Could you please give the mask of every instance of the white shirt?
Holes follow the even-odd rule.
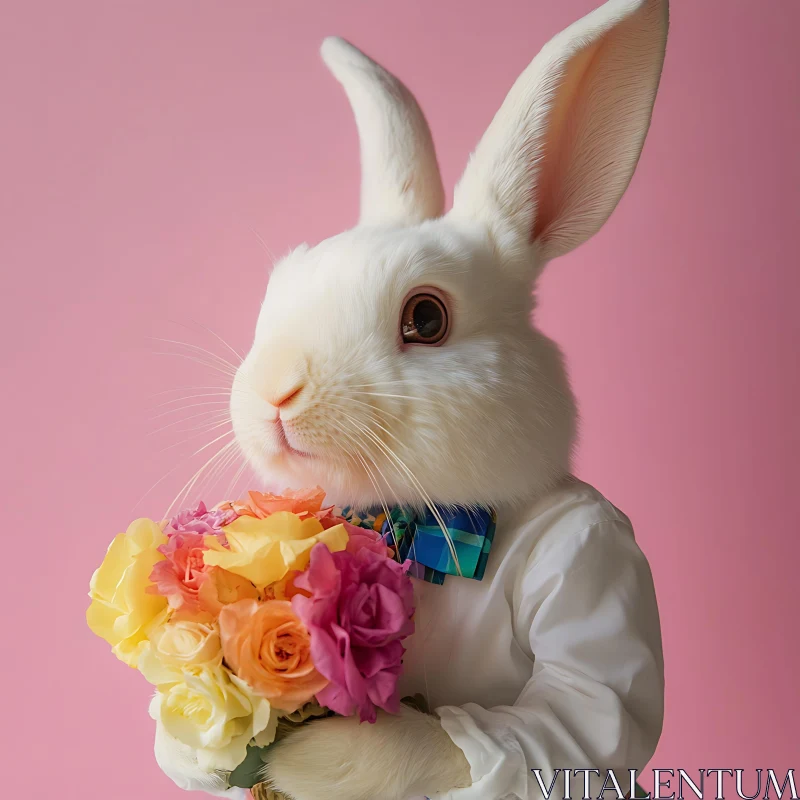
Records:
[[[498,510],[498,526],[483,581],[449,575],[442,586],[415,580],[417,598],[416,633],[408,640],[400,696],[422,692],[440,717],[445,730],[464,753],[470,765],[473,786],[437,796],[436,800],[527,800],[544,796],[531,770],[538,767],[545,786],[549,786],[556,769],[599,769],[603,778],[592,777],[592,793],[596,798],[607,769],[613,769],[626,794],[628,769],[642,770],[653,754],[661,732],[663,713],[663,664],[659,618],[652,578],[647,560],[636,543],[629,519],[589,486],[572,478],[528,509],[509,513]],[[583,797],[583,773],[571,778],[571,798]],[[551,798],[564,798],[563,774],[559,773]]]

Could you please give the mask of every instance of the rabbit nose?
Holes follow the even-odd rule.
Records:
[[[253,387],[259,395],[275,409],[286,409],[297,404],[307,384],[308,375],[306,361],[301,352],[294,348],[285,344],[266,347],[259,352],[253,371]]]
[[[276,408],[281,408],[289,404],[299,396],[305,387],[305,383],[301,385],[281,391],[278,396],[274,395],[266,398],[268,402]]]

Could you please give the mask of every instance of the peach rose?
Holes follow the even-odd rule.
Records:
[[[231,509],[241,516],[251,516],[262,519],[276,512],[287,511],[302,517],[312,514],[320,514],[325,493],[320,487],[295,491],[287,490],[281,495],[249,491],[246,498],[230,504]]]
[[[219,621],[224,658],[231,670],[257,694],[268,699],[272,705],[286,712],[295,712],[328,684],[328,680],[318,673],[312,662],[310,633],[293,611],[291,604],[285,601],[271,600],[261,603],[251,600],[243,600],[227,606],[221,611]]]

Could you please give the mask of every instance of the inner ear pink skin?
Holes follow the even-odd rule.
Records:
[[[433,286],[425,285],[414,288],[407,293],[400,306],[397,330],[399,346],[401,350],[417,347],[438,347],[442,345],[449,339],[453,326],[452,302],[448,294],[439,288]],[[409,300],[418,294],[426,294],[437,298],[445,308],[447,317],[447,328],[444,336],[437,342],[432,343],[418,342],[404,342],[402,332],[402,323],[404,310]]]

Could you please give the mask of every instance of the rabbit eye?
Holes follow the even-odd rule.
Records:
[[[448,313],[444,302],[438,297],[429,293],[420,293],[412,296],[406,301],[401,318],[401,331],[403,342],[409,344],[419,344],[434,345],[442,343],[448,333]]]

